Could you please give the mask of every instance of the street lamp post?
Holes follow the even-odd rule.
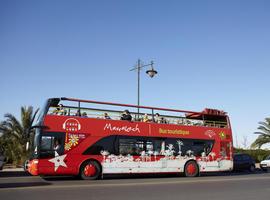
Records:
[[[138,114],[138,118],[139,118],[139,114],[140,110],[139,105],[140,107],[140,72],[142,68],[149,66],[151,66],[151,69],[147,70],[146,73],[150,76],[148,77],[152,78],[158,73],[155,69],[154,71],[153,65],[154,63],[152,60],[150,64],[142,64],[141,60],[139,58],[137,64],[137,65],[129,71],[132,71],[137,70],[137,101],[138,109],[137,107],[138,111],[137,110]]]

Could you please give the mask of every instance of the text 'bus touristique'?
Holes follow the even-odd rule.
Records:
[[[34,175],[78,175],[83,179],[96,179],[101,177],[105,174],[131,174],[154,173],[182,173],[186,176],[198,176],[201,172],[228,171],[233,169],[232,153],[233,149],[231,127],[228,115],[223,111],[212,109],[205,109],[201,112],[141,106],[85,100],[69,98],[52,98],[47,100],[45,105],[41,112],[36,125],[34,126],[35,134],[31,149],[32,155],[26,166],[28,172]]]

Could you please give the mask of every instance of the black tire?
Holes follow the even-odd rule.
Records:
[[[80,168],[80,174],[79,174],[81,179],[86,180],[95,180],[99,178],[101,174],[101,169],[100,165],[97,161],[89,160],[91,161],[87,161],[82,164]]]
[[[29,160],[26,160],[24,163],[23,167],[25,172],[28,172],[28,166]]]
[[[195,161],[191,160],[193,161],[188,161],[185,166],[184,171],[185,176],[188,177],[195,177],[199,176],[199,168],[196,162],[197,161]]]
[[[261,171],[268,172],[268,169],[266,168],[260,168],[263,170]]]
[[[249,169],[250,172],[255,172],[255,168],[256,170],[255,165],[251,165]]]

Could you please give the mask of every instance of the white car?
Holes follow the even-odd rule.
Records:
[[[260,168],[264,171],[268,171],[266,170],[270,169],[270,154],[267,158],[266,156],[266,159],[260,162]]]

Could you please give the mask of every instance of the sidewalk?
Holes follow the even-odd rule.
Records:
[[[0,171],[0,173],[3,172],[22,172],[25,170],[22,168],[4,168],[4,169]]]

